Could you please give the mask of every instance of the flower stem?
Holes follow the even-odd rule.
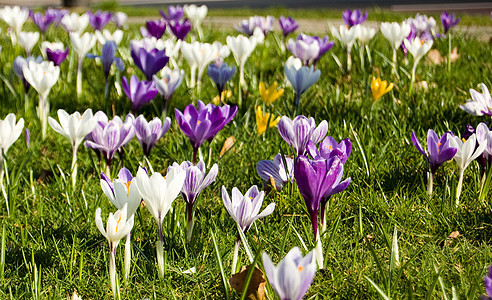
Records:
[[[396,66],[397,60],[397,51],[394,47],[393,49],[393,53],[392,62],[393,62],[392,67],[392,72],[393,74],[397,74],[397,70]]]
[[[47,99],[45,99],[40,93],[39,98],[38,109],[40,121],[41,121],[42,133],[42,138],[44,139],[46,135],[47,129],[47,124],[49,109],[49,103]]]
[[[157,241],[157,247],[156,245],[157,255],[158,268],[159,278],[163,280],[164,274],[164,259],[163,240],[162,224],[162,220],[161,219],[159,226],[159,241]]]
[[[193,147],[193,156],[192,161],[195,166],[197,163],[197,157],[198,149],[200,148],[196,147]]]
[[[361,62],[361,68],[364,73],[365,73],[365,63],[364,52],[365,48],[363,43],[361,43],[359,49],[360,58]]]
[[[413,90],[415,79],[416,68],[418,63],[418,61],[417,59],[414,63],[412,70],[411,80],[410,85],[409,92],[409,96],[412,96],[413,92]]]
[[[352,63],[351,53],[351,49],[347,49],[347,72],[350,72],[351,71]]]
[[[324,198],[321,202],[320,210],[321,214],[320,216],[321,226],[321,233],[324,233],[326,230],[327,225],[326,222],[328,203],[328,198],[325,203]]]
[[[449,32],[448,45],[448,60],[447,58],[448,66],[448,73],[452,72],[451,71],[451,56],[452,48],[451,50],[452,44],[452,37],[451,32]]]
[[[104,95],[105,105],[106,113],[109,114],[110,110],[109,98],[110,94],[110,82],[107,77],[105,81],[105,90]]]
[[[239,237],[236,241],[234,250],[232,266],[231,274],[235,274],[237,265],[238,257],[240,243],[241,241]]]
[[[76,87],[77,97],[81,97],[80,96],[82,92],[82,67],[83,57],[79,57],[77,72]]]
[[[124,266],[125,276],[124,274],[125,282],[127,283],[129,278],[131,263],[131,233],[129,232],[126,237],[125,249]]]
[[[186,209],[187,207],[188,225],[188,229],[187,242],[191,242],[192,232],[193,234],[194,220],[193,203],[187,203]]]
[[[428,194],[431,196],[433,192],[433,180],[434,174],[431,172],[430,171],[428,178]]]
[[[116,271],[115,258],[115,254],[116,248],[113,249],[112,243],[109,244],[111,244],[110,259],[109,269],[111,286],[113,294],[113,296],[116,300]]]
[[[316,244],[315,253],[316,259],[318,266],[319,269],[323,269],[324,267],[324,260],[323,255],[322,244],[319,232],[319,230],[317,230],[316,237]]]
[[[460,206],[459,205],[459,199],[462,191],[462,187],[464,174],[464,170],[460,170],[459,179],[457,187],[456,196],[456,207]]]
[[[71,172],[72,182],[72,186],[75,187],[76,182],[77,168],[76,164],[77,158],[77,149],[74,144],[73,149],[73,154],[71,166]]]

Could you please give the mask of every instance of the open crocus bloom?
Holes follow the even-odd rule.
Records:
[[[277,125],[280,120],[281,116],[275,117],[272,113],[268,112],[263,112],[261,108],[261,106],[257,106],[255,110],[256,121],[257,125],[257,131],[258,135],[260,135],[264,133],[267,129],[267,127],[273,127]]]
[[[359,30],[360,30],[359,26],[354,26],[350,28],[350,29],[342,25],[341,25],[338,30],[334,27],[332,25],[331,30],[332,35],[342,43],[347,49],[349,52],[352,47],[355,41],[359,35]]]
[[[390,43],[393,49],[398,49],[402,43],[405,38],[410,34],[411,28],[409,24],[405,23],[400,24],[395,22],[389,23],[384,21],[381,25],[381,31],[383,35]]]
[[[292,120],[286,116],[283,116],[279,122],[278,126],[279,132],[282,137],[294,150],[297,155],[304,155],[309,141],[312,141],[316,145],[325,137],[328,130],[328,124],[326,120],[324,120],[316,127],[315,121],[313,117],[308,118],[301,115]]]
[[[95,219],[97,227],[103,236],[106,237],[110,245],[112,251],[116,251],[115,250],[120,240],[130,232],[133,227],[134,221],[132,214],[128,219],[127,208],[125,204],[122,209],[119,210],[114,213],[110,213],[107,222],[106,229],[104,229],[103,223],[101,217],[101,208],[96,209],[96,214]]]
[[[373,76],[371,80],[371,90],[374,102],[375,101],[376,101],[385,94],[392,90],[393,88],[393,83],[388,84],[386,80],[382,81],[379,76],[377,79]]]
[[[85,28],[89,25],[89,16],[87,13],[80,15],[74,12],[75,13],[65,15],[62,19],[61,22],[62,25],[67,32],[76,32],[80,35],[84,32]]]
[[[470,92],[472,99],[468,99],[466,103],[460,106],[460,108],[470,114],[477,116],[487,115],[492,116],[492,98],[487,87],[484,83],[480,84],[482,91],[482,93],[470,88]]]
[[[415,133],[413,131],[411,136],[413,144],[422,155],[429,161],[431,171],[434,175],[440,165],[449,160],[453,158],[457,151],[457,150],[450,142],[453,135],[449,132],[444,133],[440,138],[437,135],[432,129],[428,129],[427,139],[428,155],[425,151],[416,137]]]
[[[123,37],[123,31],[118,29],[111,33],[109,30],[105,29],[104,30],[95,32],[95,36],[98,42],[102,45],[104,45],[107,41],[111,41],[115,42],[117,46],[119,45]]]
[[[293,39],[289,39],[286,46],[289,51],[296,57],[302,60],[305,65],[308,65],[314,62],[317,58],[320,50],[320,46],[317,40],[309,36],[305,35],[301,33],[296,39],[295,42]]]
[[[305,295],[312,283],[316,272],[316,262],[314,259],[314,251],[309,252],[304,258],[298,247],[293,247],[275,268],[275,266],[268,255],[269,254],[263,253],[262,256],[265,274],[272,287],[280,299],[299,300]]]
[[[405,46],[409,52],[413,55],[414,59],[415,62],[419,61],[431,48],[433,44],[433,40],[422,40],[418,37],[415,37],[414,39],[410,41],[404,38],[404,42]]]
[[[282,32],[284,36],[285,37],[294,31],[299,27],[298,23],[296,21],[290,17],[284,18],[286,17],[280,16],[279,20],[279,24],[282,30]]]
[[[21,31],[24,24],[27,20],[29,16],[29,10],[25,8],[22,8],[18,6],[6,6],[0,9],[0,18],[4,21],[11,27],[12,27],[17,36]]]
[[[23,31],[18,34],[18,42],[21,47],[25,50],[28,56],[30,55],[31,51],[35,45],[38,41],[40,36],[39,32],[23,32]]]
[[[54,42],[52,43],[45,41],[41,43],[41,51],[44,57],[53,62],[55,66],[59,66],[66,58],[69,52],[69,48],[64,46],[64,44],[62,43]]]
[[[315,159],[323,158],[328,159],[337,155],[340,159],[342,164],[346,162],[351,153],[352,145],[349,138],[344,139],[338,143],[332,136],[327,136],[319,145],[319,151],[316,147],[315,143],[309,140],[307,147],[307,151],[312,158]]]
[[[144,116],[140,115],[135,121],[135,130],[137,139],[141,145],[144,155],[148,156],[156,142],[163,137],[163,135],[167,132],[171,124],[171,120],[168,116],[165,120],[164,125],[159,118],[155,118],[149,122],[147,122]]]
[[[225,187],[222,185],[222,197],[224,205],[229,214],[237,223],[243,232],[246,232],[251,226],[255,220],[269,215],[274,211],[275,203],[271,203],[259,214],[264,198],[264,191],[260,192],[255,184],[243,195],[235,186],[232,190],[232,201]]]
[[[140,193],[138,191],[136,185],[136,180],[127,168],[122,168],[119,173],[117,178],[112,181],[103,173],[101,173],[100,185],[104,193],[117,209],[123,209],[124,206],[127,205],[127,214],[130,216],[134,215],[140,205],[141,199]]]
[[[71,143],[74,148],[78,148],[83,139],[94,129],[97,124],[97,120],[93,115],[91,109],[87,109],[82,115],[77,111],[70,115],[63,109],[58,109],[58,116],[60,123],[59,123],[54,119],[48,116],[48,121],[51,127],[58,133],[66,137]]]
[[[24,127],[24,119],[20,118],[16,124],[16,118],[15,114],[11,113],[6,116],[4,120],[0,120],[0,151],[3,153],[0,153],[0,162],[4,161],[3,160],[3,155],[5,155],[12,144],[18,139],[21,134]],[[0,169],[4,166],[2,162]]]

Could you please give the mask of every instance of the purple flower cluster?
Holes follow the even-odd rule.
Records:
[[[279,24],[285,39],[288,35],[296,30],[299,26],[297,22],[293,19],[290,17],[284,18],[286,17],[280,16],[279,20]]]
[[[342,13],[342,18],[345,25],[349,27],[349,28],[356,25],[361,24],[366,21],[367,17],[368,17],[368,13],[366,11],[363,15],[360,10],[357,9],[352,11],[348,9]]]
[[[253,35],[256,28],[259,28],[264,35],[268,34],[269,32],[273,30],[273,24],[274,18],[271,16],[264,17],[258,16],[253,16],[248,19],[242,21],[239,25],[240,26],[235,26],[235,29],[240,32],[248,36],[252,36]]]
[[[329,40],[328,36],[321,38],[317,36],[311,36],[303,34],[299,34],[295,41],[290,38],[287,44],[287,48],[295,57],[300,59],[305,65],[309,65],[312,63],[316,64],[316,63],[327,51],[331,49],[335,42]]]
[[[90,12],[92,11],[88,11],[87,13],[89,16],[89,22],[92,27],[97,31],[101,31],[108,22],[111,21],[113,14],[112,12],[104,12],[99,10],[95,13]]]

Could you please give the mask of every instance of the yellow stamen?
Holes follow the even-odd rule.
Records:
[[[463,143],[467,142],[466,141],[466,139],[464,138],[462,138]]]
[[[325,147],[330,151],[332,151],[332,147],[333,149],[332,145],[327,146]]]
[[[116,231],[117,232],[118,232],[119,222],[120,224],[121,218],[121,213],[120,216],[117,222]]]
[[[132,181],[127,181],[127,182],[123,184],[126,186],[127,190],[127,199],[129,196],[129,190],[131,182]]]
[[[300,272],[305,268],[303,266],[298,266],[298,271]]]

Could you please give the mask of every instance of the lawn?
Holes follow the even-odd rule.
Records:
[[[446,62],[436,66],[425,56],[417,66],[415,92],[409,93],[413,58],[398,51],[398,71],[392,75],[392,47],[379,31],[369,44],[372,61],[366,57],[363,69],[357,44],[352,51],[352,70],[346,71],[346,49],[327,32],[335,44],[316,64],[322,76],[300,99],[298,114],[314,118],[317,125],[324,119],[328,124],[328,134],[338,140],[349,138],[354,148],[344,167],[344,177],[352,177],[348,189],[330,198],[327,214],[327,230],[321,237],[324,255],[324,269],[319,269],[304,299],[372,299],[381,297],[376,285],[391,299],[450,299],[455,292],[459,299],[475,299],[484,294],[483,277],[491,263],[492,215],[488,181],[482,190],[478,163],[474,162],[466,169],[460,205],[454,205],[459,169],[455,161],[445,162],[435,175],[433,196],[427,194],[428,163],[412,144],[412,131],[425,144],[428,129],[434,129],[439,136],[449,130],[460,137],[468,123],[475,127],[481,122],[489,122],[489,116],[472,116],[459,108],[470,96],[470,89],[479,90],[480,82],[491,88],[492,54],[490,43],[479,41],[476,37],[453,30],[452,43],[460,55],[448,71]],[[273,214],[256,221],[245,235],[258,266],[262,267],[261,253],[267,252],[276,264],[295,246],[305,254],[315,247],[314,237],[305,203],[295,183],[285,185],[279,192],[264,183],[255,170],[260,160],[271,160],[278,152],[293,158],[293,152],[275,127],[258,136],[256,127],[255,104],[279,116],[295,117],[294,91],[285,78],[283,65],[290,53],[281,49],[282,33],[272,32],[256,48],[245,64],[245,87],[239,87],[239,68],[226,87],[233,92],[226,101],[232,105],[243,99],[236,115],[212,141],[203,143],[200,154],[209,169],[216,162],[219,176],[201,193],[196,204],[194,231],[191,242],[187,241],[186,203],[179,195],[164,219],[165,274],[162,280],[158,277],[156,251],[159,228],[143,203],[137,211],[132,232],[132,256],[130,279],[123,281],[124,240],[120,242],[116,255],[121,299],[237,299],[242,295],[224,283],[231,275],[234,245],[238,235],[237,225],[227,212],[222,201],[222,185],[230,192],[234,186],[244,193],[253,185],[266,192],[263,207],[271,203],[276,204]],[[24,49],[11,44],[3,21],[0,36],[0,119],[11,113],[23,118],[30,133],[30,145],[26,146],[26,134],[22,134],[5,155],[7,168],[4,183],[8,200],[1,196],[2,233],[0,259],[0,297],[14,299],[65,299],[75,291],[84,299],[111,299],[108,244],[95,225],[95,210],[101,206],[104,224],[109,213],[117,211],[101,190],[100,173],[106,170],[95,152],[83,145],[79,147],[77,182],[73,188],[70,173],[72,148],[68,140],[48,126],[46,138],[42,139],[40,122],[36,114],[37,92],[32,88],[25,97],[22,83],[13,72],[13,61],[17,55],[25,56]],[[76,96],[76,56],[70,54],[60,67],[60,77],[48,96],[51,104],[49,115],[58,120],[57,111],[107,111],[123,118],[132,110],[130,100],[112,85],[109,98],[114,110],[107,110],[104,99],[105,79],[101,64],[90,58],[83,59],[83,92]],[[178,126],[174,112],[202,100],[207,104],[218,94],[212,81],[205,71],[200,89],[187,87],[185,79],[168,104],[167,115],[172,121],[169,131],[157,143],[148,158],[154,171],[164,174],[171,163],[192,160],[193,148]],[[111,70],[111,79],[120,82],[122,77],[143,76],[130,57],[130,40],[140,39],[139,24],[129,24],[115,55],[123,59],[124,71]],[[124,166],[135,176],[140,165],[148,165],[138,141],[134,138],[112,162],[111,171],[113,179]],[[272,9],[264,11],[241,9],[235,16],[262,15],[289,15],[294,18],[341,19],[341,11]],[[258,87],[261,81],[268,86],[276,81],[285,93],[269,107],[263,105]],[[202,42],[226,44],[226,37],[239,34],[233,29],[219,30],[205,27]],[[372,97],[370,83],[373,75],[394,84],[394,88],[375,102]],[[374,8],[368,12],[370,21],[400,21],[414,14],[398,14]],[[161,116],[161,99],[159,95],[134,116],[142,114],[148,119]],[[71,47],[67,33],[61,28],[50,28],[42,39],[61,42]],[[490,17],[462,16],[462,25],[491,25]],[[130,16],[158,16],[157,9],[120,8]],[[433,46],[444,58],[448,53],[448,36],[434,40]],[[245,248],[240,246],[238,268],[250,264]],[[232,136],[236,143],[223,155],[219,155],[226,140]],[[229,10],[209,11],[209,17],[234,15]],[[180,66],[188,77],[191,69],[183,58]],[[276,299],[274,290],[267,284],[267,299]],[[29,21],[23,30],[36,31],[35,25]],[[31,52],[40,56],[40,41]],[[225,62],[236,65],[232,52]],[[99,44],[88,53],[101,54]],[[32,102],[25,112],[26,96]],[[186,41],[196,37],[193,29]],[[197,273],[183,272],[194,267]]]

